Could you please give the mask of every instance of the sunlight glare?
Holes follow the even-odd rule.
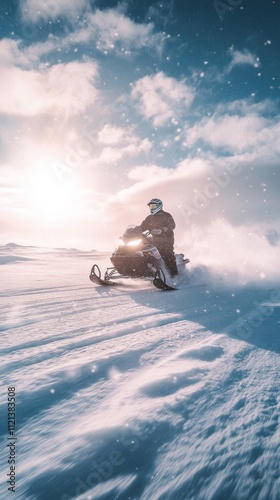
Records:
[[[27,187],[28,202],[32,210],[40,217],[46,220],[52,221],[59,220],[66,220],[71,218],[74,216],[78,195],[79,197],[79,188],[74,181],[73,176],[69,174],[62,177],[57,176],[54,169],[45,165],[40,165],[32,174]]]

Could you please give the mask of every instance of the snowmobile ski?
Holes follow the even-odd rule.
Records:
[[[156,271],[155,276],[153,280],[153,285],[157,288],[166,291],[176,290],[177,288],[174,287],[167,284],[165,280],[165,277],[161,269]],[[163,277],[163,279],[161,278]],[[162,277],[161,276],[162,274]]]
[[[93,283],[104,286],[114,286],[118,285],[118,283],[113,281],[107,281],[101,278],[101,273],[100,269],[97,264],[94,264],[92,267],[89,278]]]

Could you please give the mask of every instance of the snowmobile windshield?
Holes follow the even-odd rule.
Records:
[[[132,226],[128,226],[123,236],[124,236],[125,239],[130,239],[135,238],[136,239],[142,238],[142,230],[140,226],[134,226],[130,225]]]

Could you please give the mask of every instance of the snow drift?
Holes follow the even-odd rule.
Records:
[[[108,255],[102,253],[3,246],[0,251],[2,280],[1,293],[1,435],[5,444],[8,438],[6,397],[9,386],[16,389],[16,484],[14,498],[24,500],[149,499],[239,499],[278,500],[280,488],[279,451],[279,356],[280,284],[266,279],[241,285],[228,277],[217,277],[205,267],[190,267],[186,282],[176,292],[160,292],[145,282],[112,289],[94,287],[87,277],[93,260],[106,267]],[[1,457],[1,498],[10,498],[6,476],[9,471],[8,449],[5,445]]]

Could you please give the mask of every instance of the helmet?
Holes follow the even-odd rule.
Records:
[[[163,204],[161,200],[156,198],[153,198],[148,204],[148,205],[150,209],[151,214],[153,215],[162,210],[163,206]]]

